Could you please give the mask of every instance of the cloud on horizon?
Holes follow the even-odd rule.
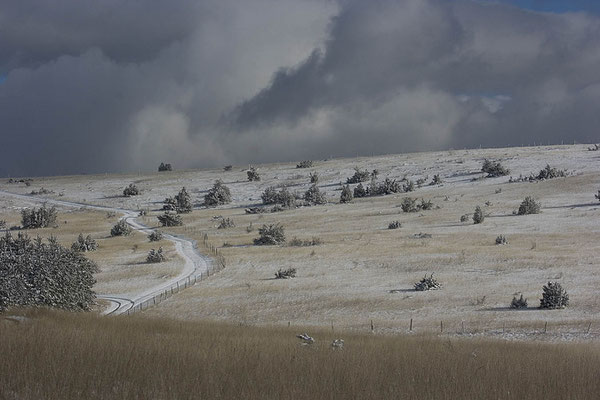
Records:
[[[27,175],[153,170],[160,161],[172,162],[176,168],[215,166],[224,164],[274,161],[481,146],[496,146],[597,140],[600,120],[600,17],[580,12],[559,14],[534,12],[507,5],[460,0],[376,0],[371,2],[311,0],[251,0],[245,8],[232,1],[172,1],[168,5],[152,0],[129,3],[125,9],[116,0],[94,3],[57,0],[40,5],[31,0],[0,7],[0,77],[0,128],[3,133],[0,174]]]

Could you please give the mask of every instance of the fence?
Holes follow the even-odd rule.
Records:
[[[171,296],[208,278],[212,275],[222,270],[226,267],[226,260],[217,247],[210,243],[207,233],[202,233],[202,246],[211,256],[212,262],[208,263],[208,267],[206,271],[199,274],[193,274],[179,280],[157,294],[148,299],[136,304],[127,311],[127,315],[147,309],[152,306],[159,304]],[[197,249],[197,242],[194,242],[194,248]],[[188,228],[186,231],[191,232]]]

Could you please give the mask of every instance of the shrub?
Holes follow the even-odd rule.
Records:
[[[500,235],[496,237],[495,241],[496,245],[504,245],[509,243],[504,235]]]
[[[594,144],[593,147],[588,147],[588,151],[596,151],[600,150],[600,145],[598,144]]]
[[[159,231],[152,231],[148,236],[150,242],[154,242],[161,241],[163,238],[163,234]]]
[[[6,229],[6,221],[4,220],[0,220],[0,229]]]
[[[25,209],[21,211],[21,224],[23,228],[28,229],[35,229],[39,228],[48,227],[56,223],[57,212],[55,207],[48,208],[44,205],[38,209]]]
[[[275,274],[275,278],[278,279],[285,279],[292,278],[296,277],[296,269],[294,268],[290,268],[285,270],[279,269]]]
[[[443,182],[439,174],[435,174],[433,177],[433,179],[430,185],[438,185],[443,183]]]
[[[80,233],[78,237],[77,241],[72,244],[71,249],[74,251],[79,251],[83,252],[92,251],[96,250],[98,246],[96,241],[88,235],[84,238],[83,234]]]
[[[180,216],[177,214],[166,212],[162,215],[157,216],[157,218],[161,224],[163,226],[168,227],[175,226],[179,226],[183,225],[183,222]]]
[[[321,239],[317,237],[313,237],[312,239],[306,240],[299,239],[295,237],[289,242],[289,246],[294,247],[304,247],[317,246],[322,244],[323,243],[322,239]]]
[[[529,180],[543,180],[555,178],[560,177],[565,177],[567,174],[566,170],[559,170],[555,168],[550,167],[548,163],[545,168],[541,170],[540,171],[537,176],[533,177],[534,178]]]
[[[464,222],[463,223],[468,221],[470,217],[470,214],[465,214],[460,217],[460,222]]]
[[[433,208],[433,204],[431,200],[427,200],[421,199],[421,203],[417,207],[421,210],[429,210]]]
[[[500,162],[495,161],[491,161],[487,159],[485,159],[482,166],[481,171],[487,173],[487,177],[496,177],[508,175],[510,171],[503,166],[502,166]]]
[[[166,259],[165,255],[164,255],[162,247],[161,246],[158,250],[152,249],[149,252],[147,256],[146,261],[149,263],[159,263],[165,261]]]
[[[423,291],[439,289],[441,288],[441,284],[434,278],[433,277],[433,272],[429,277],[426,275],[418,282],[414,284],[414,287],[416,291]]]
[[[416,201],[416,199],[410,197],[406,197],[402,200],[401,207],[404,212],[416,212],[418,211]]]
[[[401,185],[401,183],[395,180],[389,179],[391,178],[386,178],[381,184],[377,185],[374,182],[371,186],[371,189],[369,190],[369,194],[374,195],[385,195],[394,193],[398,193],[403,191],[405,186]]]
[[[313,161],[309,160],[304,160],[306,161],[302,161],[296,165],[296,168],[311,168],[313,165]]]
[[[358,183],[367,181],[371,178],[371,174],[366,170],[362,170],[362,171],[357,167],[354,168],[355,172],[353,176],[349,178],[347,178],[347,183],[350,184]]]
[[[169,163],[164,164],[166,163],[161,162],[161,163],[158,168],[158,171],[161,172],[168,171],[172,171],[172,165]]]
[[[598,194],[595,195],[595,198],[600,201],[600,191],[599,189]]]
[[[254,245],[274,245],[284,243],[286,239],[285,240],[284,228],[279,224],[272,224],[268,225],[263,225],[258,231],[260,236],[254,240]]]
[[[411,180],[409,180],[404,186],[403,188],[404,192],[411,192],[415,190],[415,185],[413,181]]]
[[[397,220],[390,223],[389,222],[388,229],[397,229],[401,227],[401,223]]]
[[[54,307],[74,311],[89,310],[94,303],[95,294],[92,290],[95,280],[93,274],[99,270],[95,263],[87,259],[79,252],[60,246],[54,237],[49,238],[48,243],[44,243],[40,237],[32,241],[27,235],[19,234],[16,240],[7,232],[4,237],[0,238],[0,311],[9,306],[43,306]]]
[[[527,196],[520,205],[518,211],[518,215],[521,215],[536,214],[540,213],[541,208],[541,204],[534,199],[533,197],[529,196]]]
[[[515,295],[513,298],[510,305],[510,308],[515,309],[520,309],[527,308],[528,304],[527,299],[524,298],[522,293],[518,299]]]
[[[204,202],[206,206],[216,206],[230,203],[232,200],[230,191],[228,187],[224,185],[221,180],[216,180],[213,186],[204,197]]]
[[[111,236],[127,236],[131,234],[132,232],[132,228],[128,225],[124,219],[120,219],[117,224],[112,227],[111,232]]]
[[[222,219],[218,227],[218,229],[224,229],[231,228],[235,227],[235,224],[233,220],[229,218],[224,218],[226,219]]]
[[[123,190],[123,196],[127,197],[139,195],[140,193],[139,189],[138,188],[135,184],[132,183]]]
[[[345,185],[342,189],[340,197],[340,203],[348,203],[352,201],[353,199],[353,195],[352,190],[351,190],[349,185]]]
[[[474,223],[475,224],[479,224],[483,222],[485,218],[484,214],[480,206],[476,206],[476,208],[472,218]]]
[[[233,166],[231,165],[227,165],[222,169],[227,172],[232,170]]]
[[[310,204],[313,205],[317,205],[326,204],[327,202],[325,193],[321,192],[317,186],[313,185],[305,192],[304,196],[304,200]]]
[[[368,192],[367,191],[362,184],[363,183],[360,183],[354,188],[353,193],[353,197],[358,198],[366,197],[368,196]]]
[[[317,184],[319,180],[319,177],[317,172],[309,173],[310,179],[311,184]]]
[[[250,168],[247,172],[248,181],[260,181],[260,176],[256,168],[252,167],[250,167]]]
[[[545,309],[556,309],[563,308],[567,306],[569,301],[569,297],[566,291],[562,287],[560,283],[556,282],[548,282],[548,284],[543,287],[542,299],[540,299],[540,308]]]
[[[38,190],[33,190],[29,193],[32,195],[43,195],[50,194],[54,193],[54,191],[46,189],[42,187]]]

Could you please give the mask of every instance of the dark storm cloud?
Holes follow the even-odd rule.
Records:
[[[551,14],[528,11],[505,5],[464,0],[388,0],[331,2],[316,0],[297,1],[254,0],[242,7],[235,1],[173,1],[96,2],[57,0],[38,6],[36,2],[22,2],[0,7],[0,74],[7,77],[0,85],[0,127],[3,137],[1,173],[35,174],[150,169],[161,161],[172,161],[182,167],[267,161],[478,146],[598,140],[600,93],[600,19],[584,13]]]
[[[323,52],[315,53],[301,65],[292,69],[279,71],[268,88],[239,106],[235,112],[236,130],[251,129],[253,136],[271,130],[294,132],[298,135],[313,129],[315,116],[321,115],[322,121],[316,128],[326,132],[311,144],[307,139],[307,153],[325,148],[335,154],[399,151],[459,147],[597,140],[600,79],[600,29],[599,18],[583,14],[559,14],[535,13],[508,6],[462,1],[400,1],[348,2],[333,22],[330,37]],[[277,140],[278,136],[273,134],[268,140]]]

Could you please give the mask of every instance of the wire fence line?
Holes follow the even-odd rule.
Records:
[[[207,270],[198,274],[193,274],[179,280],[164,289],[159,293],[141,302],[137,303],[125,313],[128,315],[148,309],[148,308],[159,304],[163,301],[185,289],[195,285],[227,267],[225,258],[217,247],[211,243],[207,233],[192,228],[188,228],[183,231],[190,232],[194,232],[199,234],[203,237],[201,241],[203,249],[208,252],[212,262],[208,263]],[[193,241],[194,248],[198,249],[198,241]]]

